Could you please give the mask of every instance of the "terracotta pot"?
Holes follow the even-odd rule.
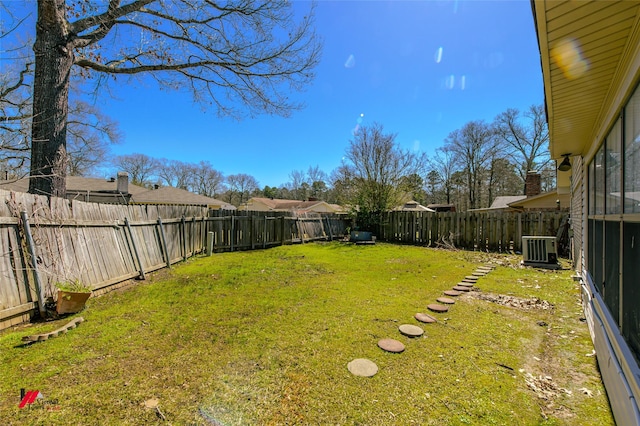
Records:
[[[85,303],[92,294],[89,292],[73,292],[58,290],[58,296],[57,301],[56,310],[58,314],[72,313],[76,313],[81,311],[85,307]]]

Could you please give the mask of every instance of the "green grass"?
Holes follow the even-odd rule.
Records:
[[[89,300],[84,323],[64,336],[28,346],[20,346],[22,336],[51,331],[70,319],[38,324],[0,333],[0,417],[2,424],[125,424],[162,423],[155,409],[144,407],[156,399],[160,411],[171,424],[261,424],[464,425],[603,425],[614,424],[594,358],[585,356],[593,350],[580,308],[577,284],[570,279],[571,271],[541,271],[517,268],[515,257],[382,244],[371,246],[331,243],[288,246],[261,251],[218,254],[193,260],[152,276],[145,282]],[[544,299],[556,305],[552,311],[517,310],[465,295],[446,314],[438,314],[439,323],[423,325],[425,336],[411,340],[396,331],[402,323],[418,324],[412,317],[478,266],[489,261],[502,265],[476,285],[482,292]],[[56,410],[18,408],[20,388],[41,390],[47,400],[57,399]],[[527,374],[551,377],[557,391],[548,400],[540,399],[526,383]],[[369,358],[378,364],[379,373],[371,378],[353,377],[345,366],[355,358]],[[377,347],[377,340],[389,336],[407,345],[403,354],[385,353]]]

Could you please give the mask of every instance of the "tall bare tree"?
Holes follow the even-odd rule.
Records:
[[[103,114],[94,106],[78,99],[71,103],[67,122],[68,132],[67,140],[68,168],[68,174],[78,176],[91,174],[95,167],[106,162],[109,145],[121,142],[122,136],[117,125],[112,119]]]
[[[414,174],[421,176],[427,165],[426,155],[417,153],[407,150],[402,150],[395,142],[396,134],[385,133],[382,125],[375,123],[370,126],[362,126],[354,135],[347,149],[345,156],[353,173],[352,181],[355,186],[357,197],[353,202],[358,205],[363,216],[371,214],[370,225],[376,226],[378,214],[398,205],[409,189],[405,183],[412,181],[408,177]]]
[[[13,178],[21,177],[28,168],[30,151],[30,138],[28,129],[30,124],[32,99],[31,94],[31,85],[34,64],[32,54],[27,47],[27,42],[10,43],[10,36],[18,31],[23,24],[25,18],[20,19],[7,8],[7,4],[0,4],[0,52],[2,64],[0,68],[0,170],[4,179],[5,174]]]
[[[194,0],[122,0],[68,2],[64,0],[38,0],[34,50],[35,60],[32,136],[30,192],[64,196],[65,192],[67,124],[69,89],[72,76],[81,75],[89,77],[150,74],[165,87],[190,89],[195,99],[211,105],[221,114],[239,116],[264,113],[285,115],[302,105],[291,100],[289,91],[302,89],[313,77],[313,70],[319,59],[321,47],[313,28],[313,10],[296,24],[290,1],[255,1],[246,0],[217,2]]]
[[[259,189],[258,181],[252,175],[241,173],[227,176],[228,194],[228,201],[236,206],[240,206],[248,200],[250,196],[250,194]]]
[[[528,110],[522,113],[517,109],[511,108],[498,115],[493,122],[493,128],[496,136],[505,147],[505,151],[513,163],[518,165],[517,171],[521,178],[522,190],[524,195],[524,183],[528,171],[543,170],[551,160],[548,148],[549,139],[545,113],[543,105],[531,105]]]
[[[30,150],[30,138],[27,131],[31,116],[31,101],[27,77],[31,74],[30,64],[25,64],[24,68],[17,73],[3,72],[0,76],[0,171],[10,173],[16,177],[28,162]]]
[[[118,171],[123,171],[128,173],[130,182],[136,185],[143,186],[150,186],[156,170],[156,160],[144,154],[138,153],[118,156],[113,159],[114,166],[118,168]]]
[[[475,208],[480,207],[482,185],[483,187],[482,175],[483,171],[490,168],[490,160],[494,158],[497,147],[495,138],[491,127],[483,121],[472,121],[467,123],[460,129],[455,130],[449,134],[445,141],[445,148],[449,150],[456,155],[457,161],[461,163],[460,170],[464,172],[468,194],[468,208]]]
[[[158,177],[164,184],[170,186],[186,190],[191,190],[191,178],[195,172],[195,168],[193,164],[184,162],[178,160],[160,159],[156,161],[155,170]]]
[[[208,161],[202,161],[195,165],[193,169],[194,171],[191,179],[192,185],[192,190],[197,193],[206,196],[215,198],[223,192],[225,188],[224,184],[225,178],[221,172],[213,168],[213,167]]]
[[[440,186],[439,191],[435,190],[435,183],[430,192],[434,203],[444,203],[448,204],[452,203],[452,192],[454,188],[453,175],[458,169],[458,163],[456,154],[451,148],[445,146],[437,149],[435,157],[430,162],[430,174],[433,172],[429,181],[439,182]]]

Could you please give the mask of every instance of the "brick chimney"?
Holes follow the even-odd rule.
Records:
[[[529,197],[541,194],[541,176],[539,172],[533,171],[528,171],[525,182],[525,193],[526,197]]]
[[[124,194],[128,194],[128,173],[126,172],[118,172],[117,175],[117,191],[120,193]]]

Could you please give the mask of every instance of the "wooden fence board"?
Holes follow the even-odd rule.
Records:
[[[456,247],[474,250],[507,251],[513,250],[521,251],[521,240],[523,235],[556,236],[558,228],[562,223],[566,213],[562,212],[491,212],[487,213],[469,212],[443,212],[439,213],[407,212],[394,212],[385,213],[382,217],[382,223],[375,233],[379,240],[384,241],[436,246],[444,242],[453,243]]]
[[[0,190],[0,194],[6,201],[0,209],[0,267],[3,271],[0,282],[0,329],[29,319],[37,310],[36,297],[19,221],[20,211],[26,211],[34,240],[39,274],[46,297],[53,295],[54,285],[58,280],[79,279],[101,293],[138,275],[140,267],[133,251],[134,241],[143,269],[147,272],[167,266],[167,257],[170,264],[204,251],[207,233],[214,232],[214,251],[263,248],[300,241],[308,241],[342,236],[350,221],[336,216],[304,215],[297,217],[281,212],[213,212],[201,206],[110,205],[71,201]],[[164,252],[158,221],[160,216],[168,253]],[[131,233],[125,225],[125,218],[129,221]]]

